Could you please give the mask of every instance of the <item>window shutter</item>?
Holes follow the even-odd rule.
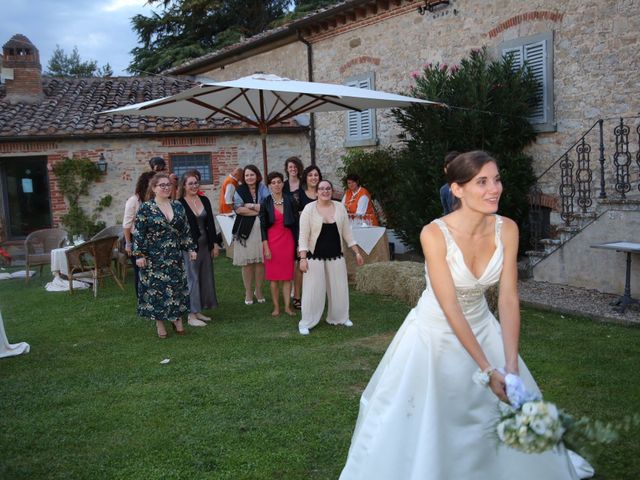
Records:
[[[373,134],[374,109],[370,109],[361,111],[349,110],[347,114],[347,140],[356,140],[369,139],[373,138],[374,132]],[[358,88],[363,88],[372,89],[371,77],[361,79],[347,82],[347,86]]]
[[[532,123],[546,123],[546,112],[545,105],[547,104],[545,83],[546,73],[546,42],[543,41],[523,46],[524,59],[529,69],[533,74],[538,84],[538,87],[536,92],[537,100],[532,107],[530,119]]]
[[[507,48],[503,50],[503,57],[511,57],[513,61],[513,68],[518,69],[522,66],[523,62],[523,47],[516,47],[514,48]]]
[[[532,124],[546,123],[547,119],[545,104],[547,100],[546,96],[547,94],[545,86],[546,70],[546,41],[538,42],[510,48],[503,49],[503,57],[510,56],[513,60],[513,65],[514,69],[521,68],[525,62],[529,69],[532,73],[538,84],[536,92],[537,99],[531,107],[531,113],[529,119]]]

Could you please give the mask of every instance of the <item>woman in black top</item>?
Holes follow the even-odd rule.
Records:
[[[215,286],[212,257],[218,257],[220,239],[216,229],[212,208],[209,199],[203,195],[198,195],[200,184],[200,173],[196,170],[191,170],[183,174],[179,187],[178,194],[179,200],[184,206],[193,241],[197,247],[197,260],[191,263],[185,256],[185,260],[190,300],[190,312],[188,318],[189,326],[206,326],[206,322],[212,319],[203,314],[202,310],[217,307],[218,303]]]
[[[299,157],[294,156],[289,158],[285,161],[284,168],[287,178],[284,184],[283,192],[292,196],[296,204],[298,204],[300,199],[300,190],[303,184],[302,179],[303,166]]]
[[[304,169],[302,177],[303,181],[303,186],[300,190],[299,210],[302,211],[306,205],[316,200],[318,195],[317,189],[319,182],[322,181],[322,175],[320,170],[316,165],[312,165]]]

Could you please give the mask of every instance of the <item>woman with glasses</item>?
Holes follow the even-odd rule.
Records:
[[[300,261],[299,267],[303,274],[302,307],[302,317],[299,323],[299,334],[308,336],[310,329],[319,324],[325,305],[325,296],[328,297],[327,323],[334,325],[343,325],[349,327],[353,325],[349,317],[349,295],[346,263],[343,254],[343,240],[354,253],[357,265],[361,266],[364,262],[352,233],[346,209],[341,203],[332,200],[333,186],[328,180],[321,180],[317,188],[317,200],[307,205],[302,212],[300,219],[299,249]]]
[[[133,253],[137,257],[136,262],[140,270],[139,294],[137,311],[140,316],[155,320],[158,337],[162,339],[167,337],[164,321],[169,319],[177,335],[183,335],[182,315],[189,312],[188,289],[182,252],[187,252],[190,261],[195,261],[197,256],[184,209],[181,203],[170,199],[172,187],[168,174],[159,172],[149,182],[148,200],[142,204],[136,215],[134,234]]]
[[[270,194],[268,189],[262,182],[262,176],[258,168],[254,165],[247,165],[244,170],[243,184],[238,186],[234,195],[234,209],[237,215],[232,230],[234,240],[233,257],[233,264],[242,267],[242,277],[245,290],[245,305],[252,305],[254,294],[259,304],[267,302],[262,292],[264,278],[263,249],[261,234],[259,215],[262,201]]]
[[[322,179],[322,175],[320,169],[314,165],[310,165],[302,172],[302,185],[299,190],[298,201],[298,208],[301,213],[305,206],[316,200],[318,195],[317,188],[319,183]],[[294,296],[292,301],[295,308],[300,309],[301,307],[301,300],[302,278],[301,274],[297,274],[294,280]]]
[[[190,301],[190,312],[188,318],[188,325],[196,327],[203,327],[212,319],[201,312],[205,309],[211,309],[217,307],[218,303],[216,293],[212,257],[219,256],[219,237],[217,232],[211,203],[207,197],[199,194],[200,180],[200,173],[196,170],[190,170],[183,174],[178,191],[178,197],[185,210],[190,229],[192,239],[197,248],[197,259],[192,262],[184,253]]]

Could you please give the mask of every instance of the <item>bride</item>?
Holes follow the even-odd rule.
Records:
[[[495,214],[503,188],[496,161],[482,150],[460,154],[448,167],[447,176],[456,204],[453,212],[423,227],[420,239],[426,262],[427,286],[416,306],[409,314],[390,345],[363,394],[360,403],[360,410],[346,464],[340,476],[340,480],[464,480],[468,479],[493,480],[566,480],[579,478],[572,461],[581,462],[588,476],[590,466],[581,458],[563,448],[541,454],[525,454],[498,444],[491,431],[498,414],[498,400],[508,402],[505,391],[505,373],[519,375],[528,391],[539,392],[534,380],[518,355],[520,320],[517,278],[518,227],[513,221]],[[499,281],[499,324],[488,308],[483,291]],[[472,378],[479,370],[488,381],[487,388],[474,383]]]

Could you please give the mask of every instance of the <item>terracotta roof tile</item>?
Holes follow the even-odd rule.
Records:
[[[227,129],[252,128],[247,124],[231,119],[214,120],[182,119],[163,117],[149,117],[118,115],[97,115],[102,111],[144,101],[168,96],[192,87],[196,84],[191,81],[160,77],[125,77],[72,79],[43,77],[44,100],[37,103],[9,103],[6,98],[6,90],[4,85],[0,85],[0,142],[3,138],[67,136],[95,136],[125,134],[129,135],[133,132],[154,133],[158,132],[205,131]],[[295,121],[282,123],[282,127],[300,127]]]

